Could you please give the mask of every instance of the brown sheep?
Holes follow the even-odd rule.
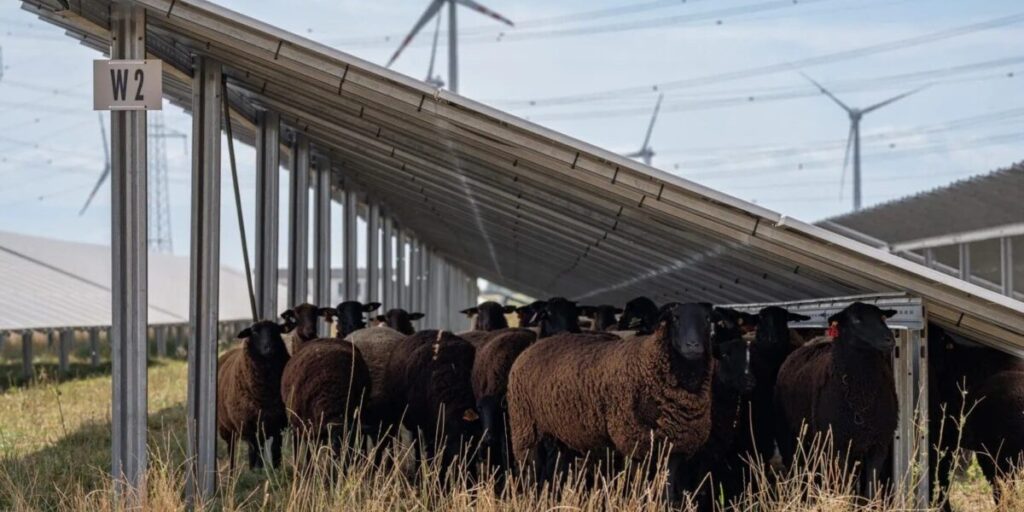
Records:
[[[248,459],[250,469],[263,466],[262,448],[267,440],[271,440],[272,464],[276,468],[280,463],[282,438],[281,433],[287,424],[285,409],[280,393],[282,374],[290,358],[281,335],[283,327],[271,321],[260,321],[238,333],[238,337],[244,341],[242,345],[223,354],[218,361],[217,390],[217,420],[219,436],[228,443],[230,467],[234,467],[236,442],[240,439],[249,444]]]
[[[370,372],[358,349],[349,342],[335,339],[321,339],[305,343],[285,368],[281,383],[280,392],[289,415],[289,422],[293,430],[293,446],[297,447],[295,433],[311,442],[322,443],[329,442],[334,454],[339,454],[343,434],[354,418],[358,408],[371,388]]]
[[[378,315],[374,319],[378,326],[385,326],[407,335],[415,334],[415,329],[412,324],[412,321],[420,320],[425,316],[424,313],[408,313],[405,309],[394,308],[389,310],[382,315]]]
[[[946,511],[950,508],[946,498],[955,450],[958,440],[961,448],[977,452],[978,463],[992,487],[996,504],[1000,504],[1000,488],[998,480],[1008,473],[1014,463],[1020,463],[1024,452],[1024,360],[952,335],[931,323],[928,327],[928,339],[930,399],[929,424],[930,443],[933,448],[930,474],[936,477],[933,485],[938,486],[938,495]],[[960,414],[966,414],[965,420],[960,424]]]
[[[385,384],[388,389],[387,394],[393,401],[389,416],[392,426],[401,421],[402,425],[413,432],[422,431],[424,446],[417,445],[417,456],[421,458],[423,449],[431,460],[440,448],[441,468],[448,468],[462,451],[464,445],[470,446],[479,437],[480,427],[479,416],[475,408],[470,378],[475,350],[471,344],[447,331],[424,330],[404,339],[392,353],[388,363]]]
[[[831,431],[833,445],[840,459],[855,464],[859,477],[859,491],[862,496],[870,496],[874,479],[887,480],[886,462],[891,452],[898,411],[891,354],[895,344],[893,335],[884,320],[897,312],[857,301],[827,320],[839,331],[833,342],[806,345],[793,352],[786,360],[779,371],[775,391],[777,442],[785,464],[792,464],[803,425],[807,427],[806,437],[802,441],[808,446],[816,436],[824,436]]]
[[[506,397],[509,373],[516,358],[538,338],[533,330],[512,328],[494,331],[484,344],[477,348],[474,360],[472,374],[472,386],[483,430],[482,445],[491,451],[491,460],[503,467],[510,467],[507,422],[507,404]]]
[[[329,320],[335,311],[331,308],[322,308],[312,304],[303,303],[285,311],[280,314],[291,332],[288,338],[288,347],[291,354],[301,347],[301,344],[318,338],[318,325],[320,317]]]
[[[351,333],[345,339],[355,345],[359,350],[367,366],[372,384],[370,388],[369,395],[364,402],[361,411],[361,420],[368,433],[372,434],[378,427],[385,409],[390,407],[391,400],[387,395],[387,387],[385,383],[388,362],[392,354],[407,336],[389,327],[373,327],[358,330]]]
[[[486,301],[475,307],[467,308],[460,312],[474,319],[472,331],[490,331],[507,328],[509,327],[505,315],[510,314],[516,311],[515,306],[505,306],[493,301]]]
[[[590,330],[597,331],[607,331],[617,329],[618,321],[616,316],[624,312],[623,308],[609,305],[601,305],[597,306],[580,306],[580,311],[581,315],[592,320]]]
[[[541,468],[549,467],[540,447],[545,437],[576,452],[584,453],[611,448],[624,456],[640,457],[668,446],[670,451],[669,482],[682,482],[682,461],[696,453],[707,441],[711,426],[711,387],[714,362],[710,348],[711,308],[703,304],[676,304],[664,308],[654,334],[629,341],[605,334],[557,335],[537,342],[522,353],[513,365],[509,379],[508,399],[514,456],[520,464],[535,463]]]

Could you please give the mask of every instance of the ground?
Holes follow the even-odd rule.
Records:
[[[109,466],[111,381],[103,371],[83,368],[66,380],[56,380],[53,367],[41,366],[36,368],[39,379],[29,386],[5,385],[0,394],[0,510],[72,509],[109,509],[109,482],[106,477]],[[150,443],[155,469],[151,470],[151,488],[160,488],[150,499],[150,509],[179,509],[181,488],[180,477],[185,424],[186,366],[181,360],[160,360],[152,363],[149,370]],[[508,510],[546,508],[550,505],[530,500],[519,504],[497,499],[480,488],[463,492],[441,489],[425,490],[397,479],[376,477],[369,472],[349,475],[336,488],[319,491],[338,494],[329,500],[331,508],[402,509],[432,509],[440,506],[434,499],[444,499],[445,508]],[[279,472],[239,471],[237,477],[222,477],[222,489],[217,508],[254,510],[303,509],[327,505],[328,501],[315,501],[293,480],[290,466]],[[975,466],[958,480],[953,499],[958,510],[994,510],[989,487]],[[572,509],[608,508],[608,503],[576,497]],[[15,362],[0,368],[0,379],[10,384],[21,367]],[[624,501],[621,505],[653,510],[664,508],[647,503]],[[218,441],[222,462],[225,445]],[[650,501],[650,497],[638,496],[634,498]],[[835,510],[851,510],[848,506]]]

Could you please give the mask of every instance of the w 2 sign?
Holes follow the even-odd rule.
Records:
[[[94,110],[160,110],[162,106],[162,62],[158,60],[94,60]]]

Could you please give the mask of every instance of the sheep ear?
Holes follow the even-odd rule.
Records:
[[[507,305],[503,307],[503,311],[505,314],[509,314],[513,313],[517,311],[517,309],[515,306]]]
[[[477,314],[478,314],[478,308],[476,307],[473,307],[462,310],[461,313],[466,315],[469,316],[473,316]]]
[[[251,337],[252,333],[252,330],[249,326],[241,331],[236,335],[236,338],[241,339],[245,339]]]
[[[285,319],[293,319],[293,320],[297,318],[295,313],[293,309],[288,309],[279,314],[281,317]]]
[[[888,319],[893,317],[898,313],[897,310],[889,309],[884,309],[886,310],[881,310],[881,314],[882,314],[884,318]]]
[[[363,307],[363,311],[367,313],[374,311],[381,307],[381,303],[377,302],[372,302],[365,304]]]
[[[422,319],[425,315],[424,313],[418,313],[420,312],[416,313],[413,313],[409,314],[409,320],[413,321]]]
[[[336,309],[328,307],[322,307],[317,309],[317,315],[322,317],[329,323],[333,321],[333,317],[337,315]]]
[[[794,322],[798,322],[810,320],[811,317],[795,313],[788,313],[788,321]]]

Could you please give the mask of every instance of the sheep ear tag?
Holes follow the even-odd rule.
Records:
[[[462,417],[464,421],[471,422],[478,421],[479,417],[478,413],[472,409],[466,409]]]
[[[826,335],[831,338],[837,338],[839,335],[839,326],[837,321],[833,321],[829,326],[826,332]]]

